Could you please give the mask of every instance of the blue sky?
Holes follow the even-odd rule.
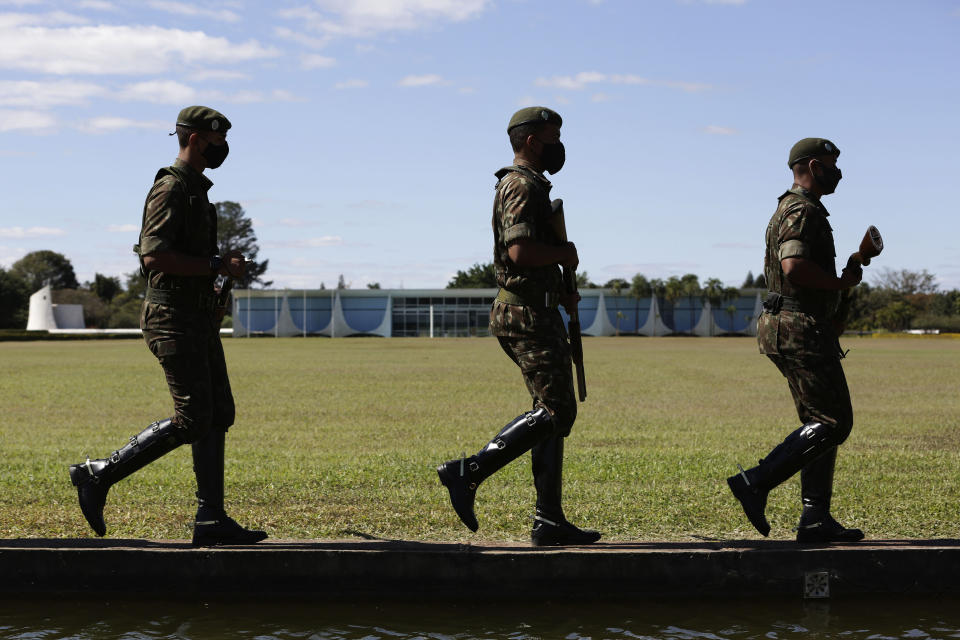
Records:
[[[173,162],[177,143],[167,135],[181,106],[207,103],[232,119],[230,158],[209,175],[215,183],[210,199],[239,201],[251,217],[276,287],[331,287],[340,273],[355,287],[378,281],[385,287],[443,287],[456,270],[492,259],[490,220],[495,170],[512,162],[505,127],[513,110],[536,103],[563,114],[567,162],[554,181],[554,195],[565,200],[569,234],[579,247],[582,268],[597,282],[638,273],[661,278],[691,272],[736,286],[762,269],[764,229],[779,196],[790,184],[786,152],[802,136],[827,136],[839,146],[844,177],[836,194],[827,197],[840,261],[854,250],[868,224],[879,226],[887,246],[871,268],[930,270],[943,288],[960,288],[960,241],[956,236],[960,85],[960,0],[923,1],[621,0],[339,0],[174,2],[0,0],[0,153],[4,190],[0,203],[0,265],[7,267],[29,250],[54,249],[70,257],[80,280],[131,272],[143,201],[156,169]]]

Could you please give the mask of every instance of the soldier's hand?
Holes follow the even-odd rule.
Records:
[[[564,294],[560,296],[560,303],[569,314],[572,310],[576,310],[578,303],[581,299],[579,292],[571,294]]]
[[[842,271],[840,278],[840,289],[847,289],[857,285],[861,282],[863,275],[863,271],[862,266],[858,263],[849,263]]]
[[[571,241],[562,247],[563,255],[560,263],[561,265],[570,269],[576,269],[579,263],[579,259],[576,247]]]
[[[223,268],[220,274],[235,278],[239,278],[246,274],[246,260],[242,253],[236,250],[227,253],[222,256],[223,264]]]

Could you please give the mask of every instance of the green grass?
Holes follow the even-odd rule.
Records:
[[[224,340],[238,414],[227,440],[227,509],[242,523],[264,527],[274,538],[342,538],[360,534],[399,539],[478,541],[526,540],[534,496],[526,455],[481,486],[476,507],[482,529],[473,535],[458,522],[433,469],[438,462],[477,450],[507,421],[530,407],[519,373],[492,339],[289,339]],[[748,467],[799,424],[784,380],[749,338],[592,338],[584,341],[589,395],[566,447],[565,504],[570,520],[602,529],[606,540],[661,540],[758,538],[727,491],[724,478],[734,472],[737,461]],[[92,535],[80,514],[66,465],[110,453],[150,422],[170,415],[172,406],[158,365],[141,341],[0,343],[0,537],[83,537]],[[854,403],[855,427],[839,456],[833,512],[841,521],[864,528],[871,538],[960,537],[960,339],[845,339],[851,351],[845,365]],[[195,509],[189,448],[182,447],[112,488],[105,513],[110,537],[186,538]],[[799,513],[799,485],[797,477],[772,492],[767,512],[776,538],[790,538]]]

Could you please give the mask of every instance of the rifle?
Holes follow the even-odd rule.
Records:
[[[572,309],[566,309],[569,316],[568,329],[571,351],[571,356],[575,367],[578,393],[580,402],[585,401],[587,394],[583,360],[583,351],[581,331],[577,306],[575,304]],[[561,199],[556,199],[551,202],[551,207],[553,211],[552,223],[554,230],[561,242],[568,243],[563,208],[563,203]],[[562,271],[565,293],[575,295],[577,294],[576,270],[563,267]]]
[[[868,228],[859,246],[859,250],[851,255],[847,264],[856,263],[865,266],[869,265],[872,259],[880,254],[884,247],[883,241],[880,233],[876,227],[871,224]]]

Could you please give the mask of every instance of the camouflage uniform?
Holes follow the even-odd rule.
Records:
[[[796,287],[784,275],[780,260],[796,256],[812,260],[828,274],[836,276],[834,240],[826,209],[819,201],[812,199],[802,187],[794,186],[780,197],[780,203],[767,228],[766,237],[765,274],[769,290],[797,301],[803,311],[782,308],[776,313],[765,311],[758,320],[758,342],[761,353],[767,355],[787,379],[802,424],[814,421],[835,425],[839,445],[845,440],[852,427],[853,417],[848,388],[840,362],[842,356],[833,323],[839,319],[841,295],[837,292]]]
[[[765,536],[771,530],[764,514],[768,492],[798,472],[801,476],[802,515],[797,530],[797,542],[857,541],[863,538],[861,530],[844,528],[829,515],[837,447],[849,436],[853,419],[849,392],[840,362],[842,356],[833,323],[839,319],[839,292],[799,287],[785,277],[781,261],[788,258],[802,258],[816,264],[828,275],[836,277],[834,240],[826,208],[804,188],[795,185],[779,198],[779,206],[768,224],[766,235],[765,275],[770,292],[758,322],[758,341],[761,352],[769,357],[787,379],[802,426],[791,433],[754,467],[728,478],[727,483],[753,525]]]
[[[225,513],[224,505],[225,433],[234,421],[234,406],[219,335],[219,319],[214,292],[215,275],[223,268],[223,259],[217,256],[217,216],[206,194],[213,183],[202,174],[203,169],[220,167],[230,150],[225,138],[231,123],[218,111],[200,105],[181,109],[176,125],[181,150],[175,165],[159,170],[144,205],[140,243],[133,248],[141,257],[141,270],[148,281],[140,322],[146,344],[162,365],[175,406],[175,416],[153,423],[108,457],[69,466],[71,481],[77,488],[81,511],[98,536],[106,533],[103,510],[111,486],[185,443],[191,443],[198,502],[192,542],[196,547],[223,544],[251,544],[266,538],[266,532],[244,529]],[[143,255],[157,258],[159,264],[189,265],[189,270],[203,275],[176,275],[158,270],[146,271]]]
[[[494,261],[498,285],[515,297],[510,301],[524,304],[512,304],[499,299],[494,302],[490,315],[490,328],[505,352],[519,366],[535,407],[544,405],[552,412],[556,423],[557,435],[567,436],[578,414],[571,369],[572,364],[567,334],[556,302],[562,289],[562,277],[558,265],[524,268],[514,265],[508,255],[509,246],[521,238],[552,245],[561,244],[551,225],[550,183],[543,175],[524,166],[512,166],[501,169],[495,174],[499,180],[493,207]]]
[[[190,443],[211,429],[226,431],[233,424],[235,411],[221,342],[213,288],[215,276],[180,276],[151,270],[147,275],[148,293],[142,306],[141,327],[148,346],[163,368],[175,407],[175,423],[184,430],[184,439]],[[160,170],[145,202],[139,247],[142,255],[169,250],[192,256],[208,258],[217,254],[217,221],[215,209],[208,201],[207,193],[213,182],[178,159],[173,166]]]
[[[479,526],[473,507],[478,484],[529,450],[531,454],[531,467],[537,497],[531,541],[534,546],[590,544],[602,537],[598,531],[578,528],[566,519],[561,505],[564,440],[570,432],[577,414],[568,337],[557,306],[563,289],[562,273],[557,263],[536,267],[518,267],[509,257],[509,247],[522,239],[540,247],[565,245],[550,224],[554,214],[550,199],[551,184],[540,172],[523,165],[514,165],[497,170],[496,194],[493,207],[494,263],[499,291],[490,313],[490,329],[507,355],[519,366],[533,403],[533,409],[513,419],[486,445],[472,457],[447,461],[436,468],[440,480],[449,492],[452,506],[463,523],[474,532]],[[528,107],[514,114],[507,131],[524,126],[510,140],[516,152],[523,139],[527,151],[534,150],[529,138],[544,130],[540,123],[563,124],[559,114],[543,107]],[[561,169],[565,152],[562,143],[540,141],[539,161],[551,174]]]

